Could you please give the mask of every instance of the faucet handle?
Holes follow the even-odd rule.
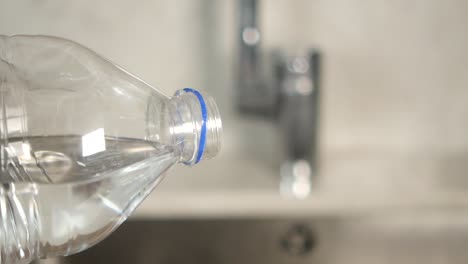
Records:
[[[281,170],[281,192],[286,195],[298,198],[306,197],[310,191],[312,175],[317,172],[317,152],[319,97],[319,77],[320,55],[317,50],[312,50],[306,54],[289,56],[279,55],[275,55],[275,82],[279,93],[278,102],[278,120],[284,144],[285,155]]]

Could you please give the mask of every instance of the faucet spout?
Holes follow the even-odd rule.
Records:
[[[317,172],[318,135],[319,101],[319,75],[320,55],[317,50],[312,50],[306,54],[290,56],[283,56],[277,59],[276,72],[276,82],[279,87],[279,114],[278,118],[284,147],[284,160],[281,166],[281,179],[280,190],[283,195],[298,198],[303,198],[307,196],[311,190],[312,178]]]

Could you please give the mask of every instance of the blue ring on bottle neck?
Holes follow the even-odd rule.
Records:
[[[207,124],[207,120],[208,116],[206,104],[204,99],[200,92],[192,88],[185,88],[182,90],[188,93],[192,93],[196,96],[199,101],[201,109],[202,119],[201,129],[200,136],[198,151],[196,158],[195,164],[197,164],[201,159],[203,155],[205,148],[206,142]]]

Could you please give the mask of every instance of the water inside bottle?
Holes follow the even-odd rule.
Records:
[[[86,147],[86,138],[79,136],[47,136],[11,139],[4,149],[4,169],[1,176],[2,185],[0,191],[7,193],[5,200],[0,202],[9,204],[16,221],[36,221],[32,224],[40,230],[41,252],[48,252],[48,256],[65,251],[72,254],[100,241],[119,225],[151,191],[162,178],[161,175],[173,165],[178,159],[172,148],[150,141],[125,138],[104,137],[103,142],[90,142],[94,145]],[[18,230],[17,235],[34,237],[34,233]]]

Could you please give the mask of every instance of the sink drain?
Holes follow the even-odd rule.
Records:
[[[303,225],[293,225],[282,237],[280,243],[283,250],[289,254],[297,256],[302,255],[309,254],[316,244],[316,240],[314,235],[312,231],[307,226]]]

